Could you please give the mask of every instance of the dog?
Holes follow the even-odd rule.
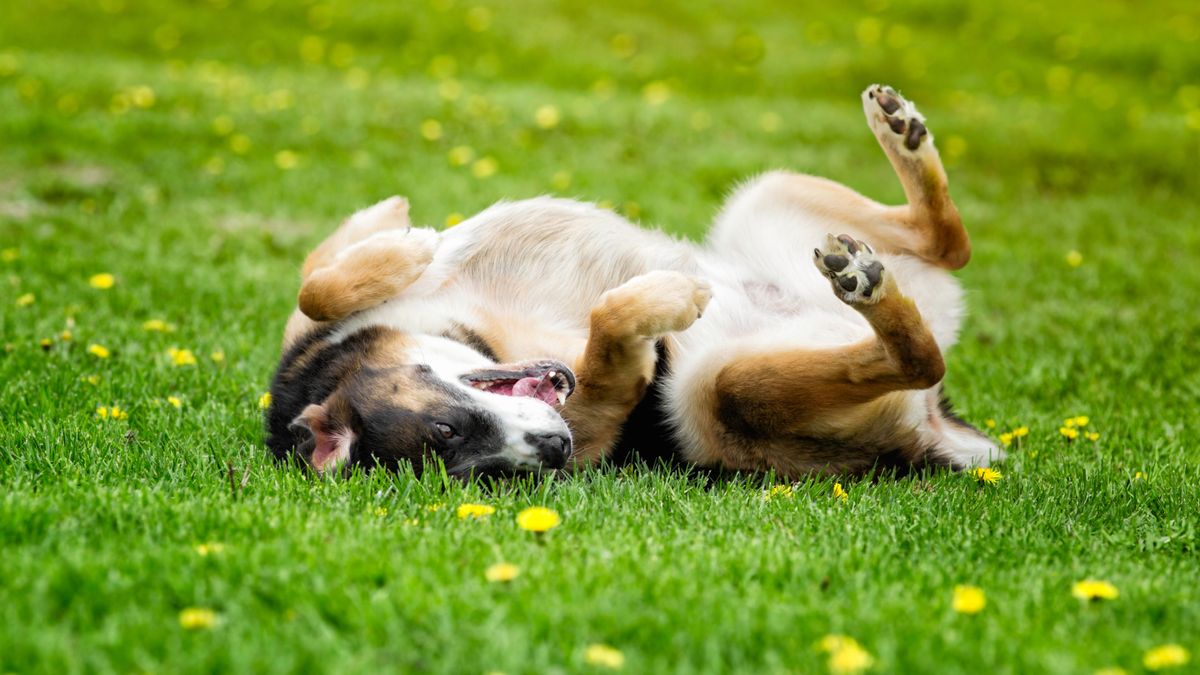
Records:
[[[353,215],[304,261],[297,307],[285,329],[284,352],[272,385],[267,444],[277,457],[300,457],[318,472],[410,464],[416,469],[436,456],[455,477],[581,467],[631,449],[670,449],[695,466],[766,472],[792,478],[815,474],[862,474],[882,468],[982,467],[1004,456],[992,440],[954,415],[943,394],[944,351],[954,345],[964,312],[962,289],[950,273],[968,263],[971,248],[931,134],[916,107],[891,88],[874,84],[861,95],[867,122],[902,183],[907,204],[887,207],[828,179],[780,171],[765,174],[736,189],[701,245],[642,228],[591,204],[547,197],[497,204],[444,232],[411,226],[405,199],[391,198]]]

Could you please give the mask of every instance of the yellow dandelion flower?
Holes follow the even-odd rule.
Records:
[[[94,288],[104,290],[112,288],[115,284],[115,276],[109,273],[101,273],[93,275],[89,279],[89,285]]]
[[[471,167],[471,172],[474,177],[481,179],[485,179],[494,175],[498,170],[499,166],[497,160],[490,156],[486,156],[474,162]]]
[[[1001,443],[1005,446],[1010,446],[1013,441],[1013,433],[1002,433],[999,437]]]
[[[1099,580],[1087,579],[1075,583],[1072,587],[1072,595],[1080,599],[1093,601],[1100,600],[1111,600],[1119,597],[1119,591],[1115,586],[1108,582]]]
[[[39,341],[39,345],[44,351],[49,351],[53,344],[53,340],[49,338],[44,338]]]
[[[984,592],[981,588],[970,585],[956,585],[953,591],[953,595],[952,606],[955,612],[966,614],[974,614],[978,613],[984,609],[986,605],[986,597]]]
[[[260,409],[267,410],[270,406],[272,401],[271,392],[265,392],[259,397],[258,402]]]
[[[996,485],[1003,477],[1002,473],[998,470],[987,467],[978,467],[971,470],[970,473],[979,483],[990,485]]]
[[[459,519],[477,518],[483,518],[494,513],[495,509],[493,506],[487,505],[466,503],[458,506],[456,513]]]
[[[463,214],[457,212],[453,212],[448,214],[445,220],[445,227],[447,228],[452,227],[460,223],[464,220]]]
[[[235,128],[234,120],[228,115],[223,114],[216,117],[212,120],[211,127],[214,133],[220,136],[226,136],[232,133]]]
[[[873,664],[873,659],[869,653],[860,646],[854,645],[832,652],[829,657],[828,666],[832,673],[857,673],[867,669]]]
[[[182,408],[183,402],[179,397],[173,396],[168,396],[166,400],[168,404],[177,409]]]
[[[1075,425],[1081,428],[1089,425],[1090,419],[1088,416],[1078,416],[1073,418]]]
[[[1097,432],[1085,432],[1084,435],[1087,439],[1094,442],[1099,440],[1101,434]]]
[[[1136,471],[1134,475],[1133,480],[1146,480],[1146,474],[1141,471]]]
[[[617,649],[605,644],[592,644],[585,649],[584,657],[586,662],[590,665],[613,669],[619,669],[623,667],[625,660],[623,653]]]
[[[1127,675],[1127,671],[1119,667],[1105,667],[1095,671],[1093,675]]]
[[[193,352],[187,349],[179,349],[175,347],[170,347],[167,351],[173,365],[178,367],[181,366],[193,366],[197,364],[197,360]]]
[[[103,346],[92,342],[87,349],[87,352],[91,355],[101,359],[106,359],[110,357],[110,351]]]
[[[1065,260],[1070,267],[1079,267],[1083,262],[1083,254],[1076,250],[1071,250],[1066,255]]]
[[[1143,665],[1149,670],[1156,671],[1186,665],[1190,660],[1190,654],[1187,649],[1177,644],[1164,644],[1148,650],[1143,657]]]
[[[128,418],[128,414],[127,411],[123,410],[118,406],[115,405],[111,407],[99,406],[96,410],[96,414],[99,418],[109,420],[124,420]]]
[[[1075,440],[1079,435],[1079,430],[1074,427],[1070,427],[1064,426],[1059,428],[1059,433],[1063,436],[1070,440]]]
[[[187,608],[179,613],[178,620],[181,627],[185,629],[195,631],[212,629],[216,624],[218,619],[217,615],[213,610],[205,608]]]
[[[94,374],[93,375],[81,376],[81,380],[93,386],[97,386],[100,382],[102,378],[98,375]]]
[[[282,170],[290,170],[296,168],[300,162],[300,156],[295,152],[291,150],[279,150],[274,157],[274,161],[277,167]]]
[[[995,420],[990,418],[985,420],[985,424],[986,428],[991,429],[995,429],[997,424]]]
[[[443,128],[440,122],[434,119],[425,119],[420,126],[420,133],[423,138],[428,141],[436,141],[442,138],[443,134]]]
[[[144,85],[140,85],[132,88],[129,93],[130,99],[134,106],[140,108],[148,108],[154,105],[156,101],[156,95],[152,88]]]
[[[225,549],[224,544],[217,542],[208,542],[195,545],[194,550],[199,556],[205,557],[222,553]]]
[[[848,500],[848,493],[844,489],[840,483],[834,483],[833,487],[832,492],[834,498],[839,500],[844,501]]]
[[[169,332],[173,330],[173,326],[160,319],[151,319],[144,322],[142,325],[143,330],[154,332]]]
[[[59,333],[59,338],[64,341],[69,341],[73,340],[73,335],[72,331],[68,330],[64,330]]]
[[[783,485],[776,485],[765,491],[764,492],[763,497],[764,501],[769,501],[776,498],[790,498],[794,497],[793,486],[785,484]]]
[[[35,297],[33,293],[26,293],[16,298],[16,305],[19,307],[25,307],[31,305],[35,302]]]
[[[16,248],[4,248],[0,253],[0,260],[7,263],[16,261],[19,257],[19,250]]]
[[[561,120],[561,115],[560,111],[556,106],[547,104],[541,106],[535,111],[534,118],[534,122],[539,128],[546,129],[551,129],[557,126]]]
[[[215,363],[223,363],[225,360],[225,354],[223,350],[216,350],[210,353],[210,359]]]
[[[643,90],[643,95],[648,104],[655,106],[659,106],[666,102],[671,96],[671,90],[670,85],[660,79],[646,84]]]
[[[828,665],[831,672],[838,673],[856,673],[871,667],[873,659],[867,651],[853,638],[843,635],[832,634],[824,637],[818,644],[819,650],[830,653]]]
[[[388,509],[384,507],[380,506],[376,506],[373,511],[374,515],[381,518],[388,516]]]
[[[463,166],[471,162],[475,155],[474,151],[470,146],[461,145],[453,148],[448,152],[448,157],[449,163],[453,166]]]
[[[1021,426],[1012,430],[1013,438],[1021,438],[1027,436],[1029,433],[1029,428],[1026,426]]]
[[[231,150],[237,154],[245,154],[251,150],[252,143],[249,137],[243,134],[236,134],[231,137],[229,144]]]
[[[519,513],[516,520],[518,526],[522,529],[537,533],[543,533],[558,526],[562,522],[559,513],[544,507],[529,507]]]
[[[485,576],[486,580],[493,583],[502,582],[508,582],[514,580],[520,573],[519,567],[510,563],[502,562],[489,566],[485,571]]]

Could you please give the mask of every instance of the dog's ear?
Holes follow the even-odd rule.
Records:
[[[325,406],[318,404],[310,404],[293,420],[290,426],[307,429],[311,433],[315,443],[309,462],[317,472],[322,473],[334,468],[348,460],[350,456],[350,449],[355,439],[353,431],[345,424],[333,418]]]

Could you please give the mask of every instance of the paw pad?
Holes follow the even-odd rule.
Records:
[[[836,236],[827,235],[824,247],[814,249],[814,264],[831,282],[835,294],[848,304],[872,304],[882,299],[885,268],[868,245],[843,234]]]
[[[881,131],[879,121],[910,151],[915,151],[929,134],[923,118],[912,103],[903,98],[900,94],[890,87],[872,84],[865,93],[867,112],[877,133]]]

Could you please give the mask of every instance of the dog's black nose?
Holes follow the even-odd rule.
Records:
[[[526,434],[526,442],[536,449],[539,460],[546,468],[558,469],[564,467],[571,450],[571,438],[564,434]]]

